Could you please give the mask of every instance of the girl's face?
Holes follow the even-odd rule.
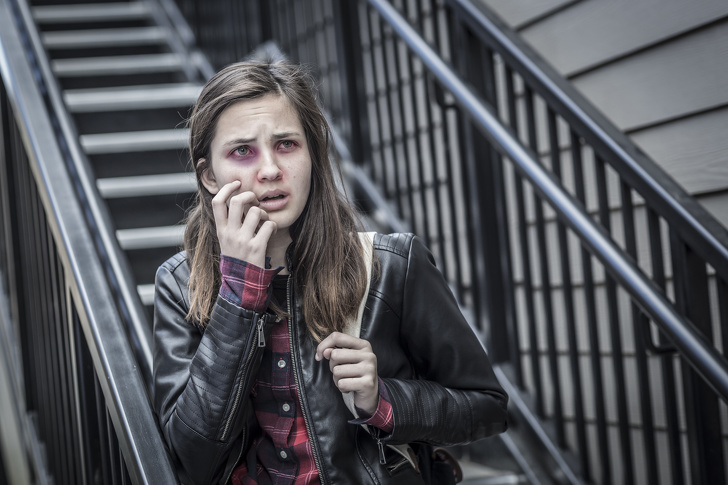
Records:
[[[285,97],[278,95],[270,94],[259,98],[240,101],[226,108],[219,117],[210,149],[211,162],[209,168],[202,173],[202,183],[213,196],[225,185],[234,181],[240,181],[241,185],[236,194],[249,191],[254,193],[260,206],[277,225],[276,238],[283,236],[290,239],[289,227],[300,217],[309,196],[311,181],[311,160],[306,138],[297,114]]]

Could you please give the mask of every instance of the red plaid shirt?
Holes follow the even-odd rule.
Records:
[[[288,322],[284,320],[274,325],[271,335],[267,341],[258,375],[251,392],[251,401],[262,432],[254,440],[247,454],[234,470],[230,482],[235,485],[289,484],[296,485],[320,484],[312,448],[299,402],[291,365]],[[260,312],[266,311],[272,295],[279,302],[286,302],[286,277],[280,276],[273,281],[280,269],[266,269],[223,255],[221,261],[222,282],[220,293],[223,298],[241,307]],[[379,384],[380,394],[379,405],[374,415],[365,420],[353,420],[349,423],[363,423],[379,428],[387,434],[393,430],[393,415],[386,388],[380,379]]]

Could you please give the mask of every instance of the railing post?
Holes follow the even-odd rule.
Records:
[[[461,120],[468,146],[462,147],[467,161],[464,169],[471,186],[469,193],[472,199],[473,233],[475,238],[472,252],[474,273],[473,279],[478,281],[474,296],[476,308],[481,308],[479,325],[481,330],[485,330],[490,359],[494,362],[510,361],[516,349],[512,349],[513,340],[508,336],[515,328],[512,300],[512,280],[510,272],[510,256],[507,244],[508,230],[505,213],[504,182],[500,157],[494,148],[465,115]],[[452,60],[463,78],[472,85],[492,107],[495,95],[493,58],[490,52],[482,49],[465,26],[457,23],[457,18],[453,16],[449,25],[453,39]],[[520,364],[517,368],[520,375]]]
[[[271,4],[270,0],[259,0],[259,11],[260,19],[261,37],[260,42],[262,43],[273,39],[272,19],[271,14]]]
[[[710,387],[692,368],[683,358],[682,363],[682,374],[688,442],[689,468],[693,483],[702,485],[725,483],[725,469],[721,426],[716,424],[721,422],[718,397]],[[702,334],[712,341],[712,334],[707,270],[704,261],[672,231],[671,241],[676,301],[678,308],[692,321]]]
[[[338,124],[341,128],[342,135],[348,143],[350,153],[354,162],[360,166],[371,159],[368,125],[367,98],[363,65],[359,15],[360,1],[340,1],[333,1],[335,29],[337,42],[337,61],[341,71],[342,103],[342,116]]]

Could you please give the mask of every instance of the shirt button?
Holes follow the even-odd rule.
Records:
[[[285,412],[289,412],[291,408],[291,407],[288,403],[284,403],[282,406],[283,411]]]
[[[285,460],[286,459],[288,455],[287,455],[286,451],[282,450],[280,452],[280,457]]]
[[[283,368],[287,365],[286,364],[285,360],[281,359],[278,362],[278,367],[282,369]]]

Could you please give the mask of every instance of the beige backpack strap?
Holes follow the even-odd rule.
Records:
[[[359,338],[360,336],[362,318],[370,287],[373,256],[373,239],[376,232],[361,232],[359,235],[363,250],[363,255],[365,262],[367,278],[366,289],[358,310],[356,319],[349,320],[344,329],[344,333]],[[407,459],[410,464],[415,470],[419,470],[414,453],[408,444],[403,444],[399,445],[387,445],[389,448],[394,450]],[[355,418],[359,418],[354,402],[354,395],[350,392],[342,393],[342,397],[346,406]],[[366,425],[361,425],[368,430]]]
[[[374,232],[360,232],[359,235],[361,244],[363,248],[363,257],[365,262],[366,272],[366,288],[355,319],[348,321],[343,329],[343,333],[359,338],[360,336],[362,318],[370,286],[373,251],[373,244]],[[352,414],[357,418],[359,417],[354,406],[354,399],[352,394],[348,392],[342,394],[345,404]]]

